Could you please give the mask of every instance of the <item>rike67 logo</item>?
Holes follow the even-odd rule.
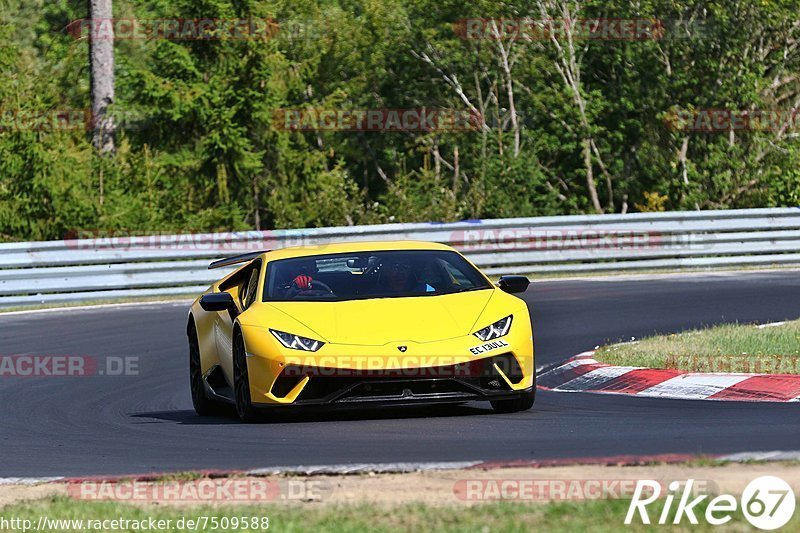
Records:
[[[709,524],[716,526],[727,524],[739,508],[750,525],[762,530],[775,530],[787,524],[794,514],[796,503],[793,490],[783,479],[773,476],[762,476],[750,482],[743,492],[739,502],[733,495],[719,495],[707,502],[704,513],[700,515]],[[693,525],[699,524],[697,507],[709,497],[705,493],[692,499],[694,480],[690,479],[682,487],[679,481],[670,482],[660,515],[652,517],[656,524],[663,525],[670,524],[679,525],[685,519]],[[637,515],[643,524],[651,524],[651,518],[647,507],[661,497],[661,484],[652,480],[638,480],[625,520],[626,525],[633,523]]]

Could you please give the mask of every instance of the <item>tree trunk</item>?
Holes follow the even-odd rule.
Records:
[[[114,152],[115,148],[114,140],[115,128],[113,118],[108,111],[108,107],[114,102],[114,53],[112,0],[89,0],[89,13],[92,20],[90,39],[91,90],[92,96],[93,142],[95,149],[102,154],[109,154]],[[104,31],[96,31],[100,26]]]
[[[598,194],[593,173],[592,164],[591,148],[590,143],[592,142],[588,138],[583,140],[583,150],[584,162],[586,173],[586,179],[587,187],[593,207],[596,213],[600,214],[605,213],[601,205]]]
[[[259,231],[261,230],[260,207],[260,200],[259,202],[260,193],[258,183],[258,177],[254,174],[252,181],[253,194],[254,216],[254,223],[255,229]]]

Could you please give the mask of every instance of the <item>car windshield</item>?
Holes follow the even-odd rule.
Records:
[[[264,294],[264,301],[338,301],[377,298],[434,296],[459,292],[491,288],[492,286],[482,274],[459,254],[451,251],[425,250],[406,250],[402,251],[377,251],[320,255],[271,261],[268,266]]]

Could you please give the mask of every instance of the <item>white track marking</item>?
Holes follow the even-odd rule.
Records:
[[[612,366],[608,367],[602,367],[591,371],[575,378],[555,388],[554,391],[567,392],[578,392],[602,388],[603,384],[640,367],[624,366]]]
[[[287,473],[310,475],[330,474],[347,475],[373,472],[378,473],[401,473],[421,471],[446,470],[469,468],[481,464],[481,461],[468,461],[464,462],[442,462],[398,463],[376,463],[354,464],[294,466],[280,467],[271,467],[249,470],[244,474],[256,476],[273,475]]]
[[[744,452],[718,457],[719,460],[739,462],[752,461],[795,461],[800,460],[800,451],[768,451],[766,452]]]
[[[460,462],[382,463],[344,464],[297,466],[280,466],[251,469],[242,473],[252,476],[262,476],[286,474],[325,475],[341,475],[371,473],[403,473],[421,471],[455,470],[479,467],[487,463],[483,461],[463,461]],[[713,457],[718,460],[736,462],[759,461],[795,461],[800,460],[800,450],[796,451],[756,451],[742,452]],[[81,479],[59,476],[55,477],[17,477],[0,478],[0,485],[31,485],[62,482],[68,479]],[[226,472],[218,472],[218,475],[239,475],[243,472],[236,471]],[[116,476],[108,479],[130,478],[137,479],[136,475]],[[493,463],[492,468],[504,468],[502,461]],[[511,460],[512,466],[521,466]],[[91,478],[98,481],[103,478]],[[151,472],[147,477],[153,477]]]
[[[34,485],[57,482],[66,478],[59,476],[54,477],[41,477],[37,478],[33,477],[16,477],[0,478],[0,485]]]
[[[683,399],[704,399],[741,382],[753,376],[750,375],[736,374],[725,375],[719,374],[685,374],[676,376],[663,382],[638,393],[637,396],[657,397]]]
[[[575,359],[571,360],[566,363],[558,365],[543,373],[538,376],[540,378],[545,376],[553,372],[559,371],[560,372],[580,366],[590,364],[599,364],[596,360],[589,358],[582,358],[580,359]],[[536,370],[539,372],[544,369],[548,367],[548,364]],[[585,352],[585,354],[590,355],[594,353],[593,351],[591,352]]]

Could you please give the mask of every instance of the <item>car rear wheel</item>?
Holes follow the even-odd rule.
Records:
[[[193,405],[196,413],[200,416],[209,416],[217,413],[219,405],[206,395],[205,387],[203,381],[198,338],[194,324],[192,323],[189,328],[188,336],[189,352],[190,385]]]
[[[236,331],[233,344],[234,380],[235,405],[238,417],[244,422],[252,422],[258,420],[258,412],[252,405],[250,393],[250,388],[244,340],[240,331]]]

